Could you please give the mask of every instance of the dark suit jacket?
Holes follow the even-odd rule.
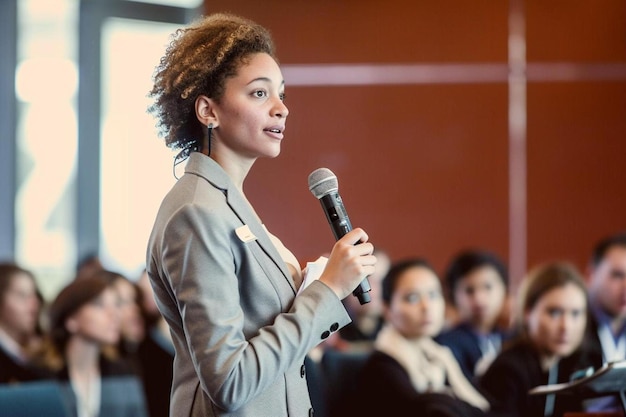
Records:
[[[585,346],[588,353],[588,359],[589,365],[594,367],[594,369],[599,369],[604,363],[602,347],[600,340],[598,330],[599,324],[595,315],[592,314],[588,322],[587,331],[587,335],[585,338]]]
[[[586,354],[585,361],[585,365],[592,367],[596,370],[603,366],[604,362],[605,362],[602,347],[599,336],[598,329],[599,323],[597,317],[592,313],[587,325],[587,334],[584,340],[584,346]],[[621,404],[616,395],[617,394],[611,394],[604,397],[597,398],[589,401],[587,405],[592,407],[592,411],[623,411]]]
[[[174,358],[173,347],[169,350],[158,342],[155,334],[156,330],[153,329],[139,345],[137,353],[137,358],[140,364],[141,378],[145,391],[150,417],[169,417],[169,411],[171,387],[173,374],[173,360]]]
[[[49,378],[53,376],[50,373],[27,364],[20,363],[16,360],[0,346],[0,384],[26,382]]]
[[[529,390],[539,385],[548,384],[548,373],[541,369],[539,356],[535,349],[528,343],[520,339],[502,351],[494,361],[486,372],[478,381],[480,390],[486,395],[492,406],[490,415],[506,417],[543,417],[546,401],[546,396],[540,395],[528,395]],[[566,395],[557,395],[556,397],[553,416],[562,416],[565,411],[582,411],[582,402],[580,398]],[[576,354],[559,362],[558,382],[568,382],[573,371],[579,369],[578,356]]]
[[[457,360],[466,378],[473,383],[475,383],[475,376],[474,371],[477,364],[483,354],[481,350],[478,335],[473,331],[469,325],[463,323],[443,332],[435,338],[437,342],[445,346],[449,347]],[[503,332],[496,332],[504,342],[510,336]]]
[[[485,416],[482,411],[450,395],[442,393],[419,393],[414,387],[406,370],[392,357],[380,351],[375,350],[367,360],[359,376],[355,396],[345,402],[343,414],[336,414],[347,416],[382,416],[407,417],[411,416],[470,417],[476,417]]]

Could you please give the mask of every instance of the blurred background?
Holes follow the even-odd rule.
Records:
[[[338,175],[339,189],[353,225],[365,228],[374,244],[396,260],[410,255],[425,256],[440,271],[461,248],[478,247],[492,250],[508,262],[514,288],[530,266],[549,260],[570,260],[583,270],[592,247],[603,236],[626,229],[626,2],[619,0],[404,1],[400,0],[238,0],[218,1],[186,0],[132,1],[110,0],[0,0],[0,260],[15,260],[36,273],[45,296],[53,294],[73,277],[77,262],[96,253],[108,267],[136,277],[143,268],[147,239],[160,201],[174,182],[173,155],[157,137],[153,119],[146,113],[152,73],[174,30],[207,12],[230,11],[252,19],[272,30],[286,83],[286,102],[290,110],[282,153],[277,159],[258,161],[246,182],[245,192],[267,225],[304,264],[329,251],[334,240],[318,202],[307,189],[308,174],[324,166]]]

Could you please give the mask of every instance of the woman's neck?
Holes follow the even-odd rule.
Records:
[[[69,342],[65,351],[67,363],[69,379],[77,400],[76,405],[77,413],[79,417],[86,417],[97,416],[100,408],[100,399],[101,375],[99,365],[100,349],[100,345],[89,340],[75,335]]]
[[[545,353],[541,353],[540,356],[540,361],[541,369],[545,372],[546,372],[559,361],[560,357],[558,355]]]
[[[72,337],[68,343],[65,354],[67,366],[70,371],[76,371],[81,373],[96,370],[99,368],[100,346],[92,342],[79,337]]]
[[[245,159],[230,151],[224,151],[220,149],[216,149],[214,153],[212,153],[210,157],[218,163],[226,172],[239,191],[243,194],[243,183],[254,163],[257,159]]]

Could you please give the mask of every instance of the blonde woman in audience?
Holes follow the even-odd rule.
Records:
[[[588,306],[586,290],[582,277],[573,265],[566,263],[548,263],[533,270],[525,279],[520,290],[518,306],[519,310],[517,317],[520,336],[498,356],[480,380],[479,386],[491,401],[494,416],[523,417],[563,416],[566,411],[582,411],[580,399],[575,396],[561,395],[557,396],[529,395],[529,390],[539,385],[567,382],[575,371],[586,367],[584,353],[581,347],[588,317]]]
[[[61,381],[70,404],[71,415],[76,417],[147,416],[141,384],[133,374],[129,365],[117,358],[106,356],[104,347],[116,344],[120,338],[120,315],[118,294],[110,281],[96,275],[75,280],[61,290],[49,307],[49,340],[39,360],[56,374],[57,379]]]
[[[29,365],[30,356],[32,351],[39,342],[41,335],[39,324],[42,301],[33,273],[14,263],[0,263],[0,384],[23,382],[38,379],[42,377],[41,373]]]
[[[432,340],[441,331],[444,321],[445,304],[439,279],[427,261],[416,258],[394,263],[382,283],[382,295],[384,307],[385,324],[379,333],[375,342],[375,349],[366,363],[359,378],[358,397],[351,400],[346,411],[354,411],[353,405],[360,403],[362,415],[425,416],[482,416],[489,407],[489,403],[472,385],[465,377],[450,350]]]

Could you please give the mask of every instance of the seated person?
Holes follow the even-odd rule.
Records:
[[[107,354],[106,348],[118,344],[120,337],[120,322],[119,297],[111,282],[96,276],[89,276],[74,281],[61,290],[49,307],[49,336],[40,353],[38,364],[48,367],[62,384],[70,408],[76,411],[71,414],[81,417],[131,415],[139,417],[147,415],[144,396],[139,379],[133,374],[130,365],[113,356]]]
[[[590,347],[592,365],[596,370],[608,362],[626,360],[626,233],[619,233],[604,238],[595,244],[588,267],[588,275],[587,279],[591,314],[588,339]],[[622,411],[622,406],[615,396],[611,395],[588,401],[586,405],[586,411],[603,412]]]
[[[507,323],[503,323],[506,317],[507,303],[508,272],[502,261],[492,253],[480,250],[469,250],[460,253],[452,260],[447,270],[445,278],[449,296],[456,310],[458,322],[451,328],[442,332],[436,339],[438,343],[449,347],[455,356],[467,378],[474,382],[475,377],[481,375],[500,351],[503,340],[507,338]]]
[[[354,407],[361,405],[363,415],[424,416],[482,416],[489,406],[488,402],[465,377],[453,355],[447,347],[438,344],[433,339],[440,331],[444,322],[445,303],[439,279],[429,264],[424,260],[415,258],[402,261],[394,264],[382,282],[382,294],[384,309],[385,324],[377,336],[373,351],[364,366],[358,379],[357,398],[350,400],[353,409],[345,409],[356,415]]]
[[[141,358],[138,353],[139,346],[146,336],[146,331],[144,319],[139,302],[139,289],[137,285],[121,273],[105,269],[96,271],[91,275],[102,279],[110,283],[112,287],[116,290],[118,298],[118,309],[120,316],[120,336],[119,343],[112,347],[122,358],[132,366],[134,371],[137,375],[141,375],[142,371]]]
[[[173,375],[174,347],[167,323],[158,310],[147,272],[143,270],[137,283],[139,291],[139,301],[146,325],[146,336],[139,345],[137,352],[142,367],[142,379],[146,394],[150,417],[169,417],[170,394]]]
[[[479,381],[480,390],[489,398],[494,416],[523,417],[563,416],[565,412],[582,411],[581,399],[567,395],[528,395],[529,390],[539,385],[568,382],[573,372],[586,367],[581,361],[581,348],[587,322],[588,308],[586,289],[582,278],[577,270],[572,265],[565,263],[549,263],[535,269],[523,280],[519,295],[517,322],[519,336],[503,349]]]
[[[0,384],[24,382],[43,378],[44,374],[29,365],[30,355],[41,340],[41,330],[39,326],[39,321],[42,304],[42,297],[39,291],[33,273],[13,263],[0,263]]]

